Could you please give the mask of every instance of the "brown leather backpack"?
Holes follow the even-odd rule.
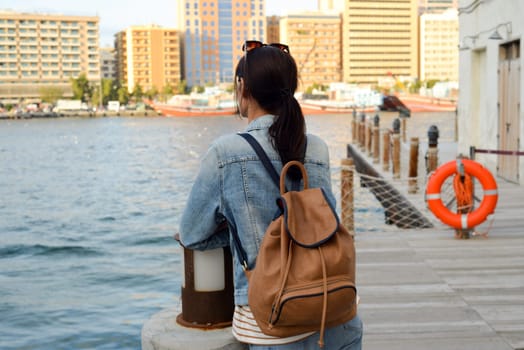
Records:
[[[285,337],[313,331],[320,331],[319,344],[322,348],[325,327],[331,327],[350,321],[356,314],[355,255],[354,238],[340,222],[335,210],[328,201],[322,188],[308,188],[308,179],[306,170],[302,162],[292,161],[284,165],[279,181],[281,196],[279,202],[282,212],[268,227],[263,238],[254,268],[245,270],[249,282],[248,291],[248,303],[258,325],[263,333],[274,336]],[[302,191],[286,191],[285,186],[286,173],[291,166],[297,166],[302,174],[304,187]],[[267,156],[260,156],[263,163],[268,161]]]

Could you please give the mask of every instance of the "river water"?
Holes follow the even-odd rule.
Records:
[[[148,318],[162,309],[179,303],[181,250],[172,238],[201,157],[212,139],[222,134],[244,130],[247,121],[235,117],[187,118],[115,118],[75,118],[16,120],[0,120],[0,349],[140,349],[140,328]],[[340,160],[346,156],[346,145],[351,138],[351,116],[341,115],[307,116],[308,131],[322,136],[330,147],[334,190],[339,193],[340,177]],[[413,116],[412,132],[423,135],[429,124],[437,124],[448,138],[453,136],[449,128],[451,114]],[[383,216],[379,214],[362,224],[356,223],[356,231],[371,231],[384,229]],[[361,212],[380,213],[381,209],[375,202],[359,202]]]

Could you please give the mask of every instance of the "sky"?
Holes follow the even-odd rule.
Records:
[[[100,38],[100,47],[113,46],[113,35],[118,32],[132,25],[156,24],[167,27],[177,27],[177,17],[176,12],[178,7],[177,0],[85,0],[81,1],[69,0],[0,0],[0,10],[11,10],[19,12],[32,12],[55,14],[90,16],[99,16]],[[317,0],[266,0],[266,15],[284,15],[290,12],[305,10],[317,10]]]

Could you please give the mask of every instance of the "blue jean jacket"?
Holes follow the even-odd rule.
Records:
[[[200,169],[192,188],[180,223],[179,231],[181,243],[188,249],[205,250],[228,246],[233,247],[232,237],[227,230],[214,233],[220,224],[225,220],[237,230],[242,246],[246,253],[249,267],[253,268],[262,238],[269,223],[274,219],[277,209],[276,201],[280,194],[279,189],[272,180],[254,151],[245,139],[236,134],[231,134],[219,138],[213,142],[203,158]],[[332,192],[328,148],[324,141],[313,135],[308,135],[305,162],[309,180],[309,187],[323,187],[331,204],[335,207],[335,198]],[[251,122],[245,130],[255,137],[264,149],[276,170],[280,172],[282,168],[280,157],[270,142],[268,130],[273,121],[273,116],[265,115]],[[235,305],[248,305],[247,295],[248,285],[236,249],[231,249],[234,260]],[[286,187],[291,188],[290,182]]]

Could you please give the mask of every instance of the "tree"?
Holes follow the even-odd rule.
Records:
[[[86,102],[90,101],[93,93],[93,90],[87,78],[85,73],[81,73],[77,78],[70,78],[73,92],[73,98],[82,100],[82,102]]]
[[[155,98],[159,93],[157,88],[155,87],[157,86],[153,86],[143,94],[147,97],[147,98],[151,100]]]
[[[61,98],[62,97],[64,92],[61,88],[54,86],[48,86],[40,88],[40,99],[44,102],[55,104],[57,100]]]
[[[120,104],[125,105],[129,102],[129,93],[127,87],[123,86],[119,86],[117,90],[117,98],[120,103]]]
[[[187,92],[187,82],[184,80],[180,80],[177,85],[176,90],[177,93],[180,94],[186,94]]]
[[[134,99],[138,101],[139,100],[143,97],[144,94],[143,89],[139,83],[137,83],[134,87],[132,92],[131,94]]]

